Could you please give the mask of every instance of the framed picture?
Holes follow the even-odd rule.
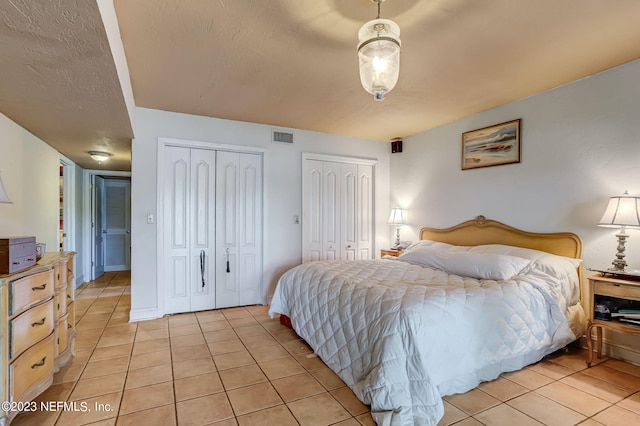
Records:
[[[520,162],[520,127],[521,119],[515,120],[467,132],[462,134],[462,170],[508,164]]]

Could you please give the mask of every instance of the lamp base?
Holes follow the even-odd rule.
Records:
[[[627,262],[624,260],[625,254],[624,255],[626,239],[628,239],[629,235],[625,233],[623,228],[620,233],[616,234],[616,236],[618,239],[618,243],[616,257],[612,262],[613,268],[610,268],[611,271],[620,272],[624,272],[627,266]]]
[[[391,248],[395,250],[399,249],[400,245],[400,226],[396,227],[396,238],[395,245]]]

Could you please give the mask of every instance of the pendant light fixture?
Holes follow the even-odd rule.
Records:
[[[376,101],[383,101],[386,94],[394,88],[397,82],[399,74],[401,41],[400,40],[400,27],[394,22],[387,19],[380,19],[380,5],[384,0],[370,0],[377,4],[378,11],[377,18],[368,22],[361,27],[358,34],[359,41],[358,48],[360,79],[365,90],[373,95]]]

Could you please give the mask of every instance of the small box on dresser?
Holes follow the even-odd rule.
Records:
[[[73,263],[75,252],[57,252],[48,254],[36,265],[17,273],[0,275],[0,401],[12,403],[21,403],[31,401],[49,387],[53,381],[53,374],[70,360],[74,351],[75,331],[73,310]],[[8,425],[18,413],[14,411],[5,411],[4,406],[0,412],[0,426]]]
[[[0,274],[10,274],[21,271],[35,265],[36,261],[36,246],[35,237],[0,237]]]

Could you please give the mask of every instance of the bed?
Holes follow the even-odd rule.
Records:
[[[580,270],[581,240],[573,233],[531,233],[479,217],[447,229],[422,228],[420,240],[397,258],[351,261],[324,261],[305,263],[286,272],[278,282],[269,312],[272,317],[278,314],[312,347],[314,351],[354,392],[361,401],[371,407],[372,417],[378,425],[435,425],[444,414],[442,396],[469,391],[483,381],[493,380],[504,372],[519,370],[562,348],[583,335],[585,316],[580,304]]]

